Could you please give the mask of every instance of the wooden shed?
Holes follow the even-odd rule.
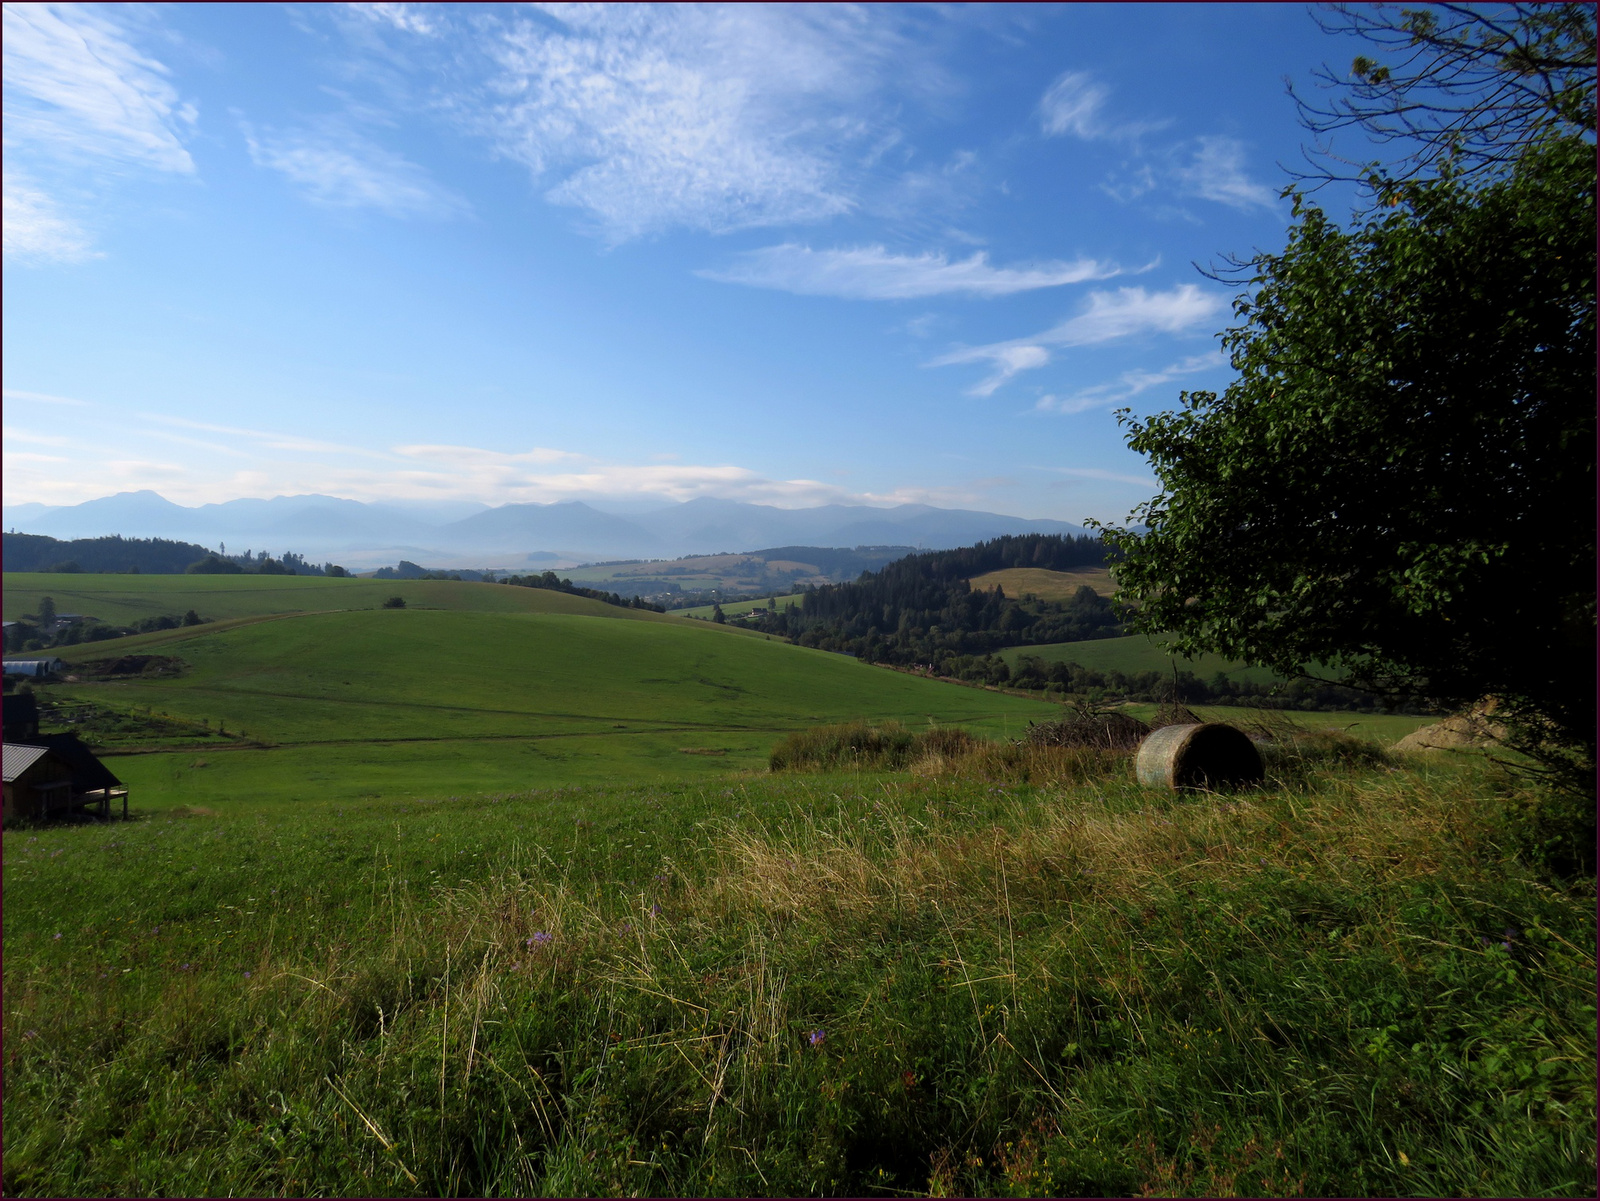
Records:
[[[69,762],[46,747],[7,743],[3,747],[3,817],[6,823],[22,818],[39,820],[70,811],[72,796],[72,768]]]
[[[104,820],[110,817],[113,803],[120,801],[124,820],[127,816],[128,789],[73,733],[41,736],[34,744],[8,743],[4,744],[4,820],[26,819],[38,820],[89,812]]]

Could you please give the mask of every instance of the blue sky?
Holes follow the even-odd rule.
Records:
[[[1305,138],[1283,86],[1362,48],[1321,34],[1302,5],[472,7],[389,4],[112,6],[5,6],[4,502],[65,504],[146,487],[184,504],[317,491],[361,500],[592,501],[615,507],[708,495],[782,505],[919,502],[1073,521],[1120,518],[1155,490],[1145,463],[1125,449],[1112,410],[1171,408],[1181,389],[1226,385],[1216,334],[1231,322],[1231,293],[1192,265],[1281,246],[1290,206],[1277,196]]]

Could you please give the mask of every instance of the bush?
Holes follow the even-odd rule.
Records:
[[[386,609],[402,609],[406,608],[406,602],[404,598],[400,596],[393,596],[382,602],[382,607]]]
[[[843,768],[897,770],[907,766],[912,757],[917,738],[897,722],[888,722],[876,727],[861,720],[818,727],[788,735],[775,746],[769,756],[769,766],[772,771],[793,770],[823,770]]]

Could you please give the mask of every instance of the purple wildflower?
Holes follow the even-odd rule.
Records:
[[[657,903],[651,905],[651,912],[653,916],[659,916],[662,912],[661,906]]]
[[[58,932],[53,936],[53,940],[59,940],[62,938],[62,934]]]
[[[818,1047],[822,1045],[826,1037],[826,1031],[820,1028],[811,1032],[808,1037],[808,1042],[811,1047]]]
[[[553,936],[546,932],[542,931],[536,931],[534,935],[525,942],[525,946],[530,947],[537,945],[543,945],[551,942]]]
[[[247,979],[251,978],[252,973],[247,970],[243,972],[243,978]]]

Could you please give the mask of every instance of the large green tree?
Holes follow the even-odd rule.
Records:
[[[1241,323],[1223,336],[1239,379],[1223,393],[1183,393],[1180,409],[1140,421],[1123,411],[1131,447],[1149,458],[1162,490],[1134,515],[1147,528],[1106,531],[1125,556],[1117,575],[1140,628],[1164,634],[1179,653],[1212,651],[1302,674],[1316,661],[1347,670],[1353,682],[1393,694],[1460,706],[1493,694],[1522,731],[1525,745],[1580,771],[1593,764],[1595,737],[1595,151],[1579,136],[1553,136],[1527,149],[1509,175],[1473,190],[1444,168],[1433,179],[1384,183],[1376,213],[1355,229],[1342,230],[1319,208],[1298,200],[1286,250],[1253,258],[1251,288],[1234,306]]]

